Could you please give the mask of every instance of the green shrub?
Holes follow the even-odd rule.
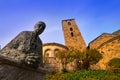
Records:
[[[105,75],[104,80],[120,80],[120,78],[116,76],[106,76]]]
[[[114,58],[110,60],[108,64],[109,66],[117,68],[120,68],[120,58]]]
[[[103,57],[102,54],[98,53],[100,52],[95,49],[87,49],[83,52],[78,51],[80,50],[71,49],[73,48],[70,49],[66,51],[59,51],[56,53],[56,57],[61,61],[62,67],[63,68],[67,68],[67,64],[71,63],[69,62],[77,61],[75,62],[77,66],[77,70],[81,70],[84,69],[88,70],[90,66],[90,65],[95,64]]]
[[[109,70],[115,73],[120,73],[120,68],[116,68],[112,67],[110,68],[109,69]]]
[[[81,70],[79,71],[73,72],[69,72],[62,74],[64,73],[58,73],[54,75],[48,75],[46,78],[46,80],[120,80],[119,77],[120,79],[120,73],[113,73],[108,71],[100,70]]]
[[[120,58],[114,58],[110,60],[108,64],[110,66],[109,70],[115,73],[120,73]]]
[[[88,70],[90,66],[91,65],[96,64],[101,58],[102,60],[103,55],[102,57],[102,54],[98,53],[100,52],[95,49],[85,49],[87,50],[82,53],[86,56],[82,59],[83,63],[83,69],[84,69]]]
[[[78,80],[99,80],[95,78],[88,78],[84,79],[86,78],[82,78]]]

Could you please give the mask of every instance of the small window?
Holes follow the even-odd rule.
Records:
[[[51,50],[50,49],[46,49],[44,53],[45,55],[45,57],[50,57],[50,54]]]
[[[49,53],[46,53],[46,57],[49,57]]]
[[[70,31],[73,31],[73,28],[70,28]]]
[[[71,25],[71,22],[68,22],[68,25]]]
[[[74,35],[72,31],[71,34],[72,38]]]
[[[55,49],[54,52],[54,56],[56,56],[56,55],[59,51],[59,49]]]

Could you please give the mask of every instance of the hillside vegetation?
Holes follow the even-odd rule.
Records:
[[[58,73],[54,75],[48,75],[46,76],[46,80],[120,80],[120,73],[114,73],[110,71],[98,70],[81,70],[79,71],[73,72],[59,73]]]

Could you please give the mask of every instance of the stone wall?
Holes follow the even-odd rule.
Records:
[[[120,32],[118,31],[116,32],[113,33],[115,34],[103,34],[94,40],[89,44],[89,48],[92,49],[97,49],[103,56],[103,58],[96,64],[96,66],[93,66],[97,69],[97,68],[100,69],[107,69],[108,67],[108,63],[111,59],[116,58],[120,58],[120,33],[119,35]],[[97,66],[98,66],[99,67],[95,67]]]
[[[5,57],[0,55],[0,80],[45,80],[45,76],[47,72],[48,73],[50,72],[48,70],[41,67],[37,68],[39,69],[34,69],[24,66],[21,62]]]
[[[114,35],[112,35],[107,33],[103,33],[103,34],[97,37],[97,38],[92,41],[91,41],[89,45],[90,49],[96,49],[102,44],[112,38],[116,36]]]
[[[113,58],[120,58],[120,35],[119,38],[116,39],[110,42],[98,49],[100,52],[101,53],[103,54],[103,59],[98,62],[98,63],[102,69],[107,69],[107,65],[109,61]]]

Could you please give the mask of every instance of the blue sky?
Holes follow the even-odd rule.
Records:
[[[44,21],[46,24],[47,25],[45,30],[44,33],[40,35],[40,37],[44,43],[54,42],[64,44],[64,38],[62,30],[62,26],[61,21],[65,19],[69,19],[73,18],[75,19],[78,26],[86,43],[87,44],[94,39],[103,33],[111,33],[119,29],[120,29],[120,0],[0,0],[0,45],[3,47],[10,41],[19,33],[22,31],[32,31],[33,29],[34,24],[38,21]]]

